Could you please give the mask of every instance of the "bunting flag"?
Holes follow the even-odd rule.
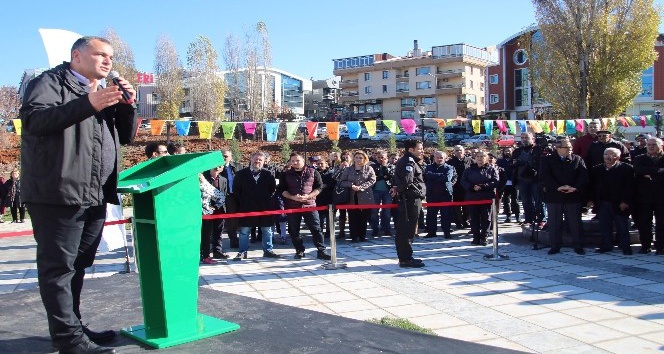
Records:
[[[266,136],[266,140],[269,142],[274,142],[277,140],[279,127],[279,123],[265,123]]]
[[[526,124],[525,120],[519,120],[517,122],[522,133],[525,133],[527,131]]]
[[[191,125],[191,121],[175,121],[174,124],[177,134],[181,136],[187,136]]]
[[[645,117],[647,120],[648,125],[653,126],[657,125],[656,124],[655,120],[652,115],[646,115]]]
[[[556,126],[554,120],[549,120],[547,121],[549,125],[549,130],[550,132],[554,132],[556,130]]]
[[[165,122],[164,120],[151,120],[151,135],[160,135],[163,129]]]
[[[395,134],[399,132],[398,129],[397,122],[394,120],[383,120],[383,124],[389,129],[391,133]]]
[[[484,126],[485,134],[490,135],[492,134],[493,130],[493,120],[484,120]]]
[[[412,119],[402,119],[401,122],[402,127],[406,133],[407,134],[414,134],[416,129],[416,122]]]
[[[447,125],[452,125],[456,122],[455,119],[447,119],[446,122]]]
[[[253,135],[255,134],[255,132],[257,124],[256,122],[244,122],[243,124],[246,134]]]
[[[314,140],[315,139],[317,134],[318,122],[306,122],[306,128],[308,133],[308,137],[310,140]]]
[[[584,120],[586,124],[587,125],[591,123],[592,122],[594,121],[591,119],[584,119]]]
[[[540,125],[538,121],[529,121],[527,122],[531,130],[535,133],[540,133],[542,132],[542,128],[541,123]],[[527,131],[524,129],[522,129],[523,132]]]
[[[632,117],[628,116],[625,116],[625,120],[626,120],[630,127],[636,126],[636,123],[633,118],[637,116]]]
[[[222,122],[221,125],[222,130],[224,139],[227,140],[232,140],[234,135],[235,129],[235,128],[237,124],[236,122]]]
[[[444,128],[446,125],[446,121],[445,119],[441,119],[435,118],[437,119],[433,119],[436,121],[438,128]]]
[[[564,120],[560,120],[556,121],[556,133],[559,134],[563,134],[565,133],[566,123]]]
[[[350,139],[354,140],[359,138],[361,133],[361,129],[360,122],[358,121],[348,121],[350,122],[346,122],[346,126],[348,134]]]
[[[479,134],[481,129],[481,120],[472,120],[471,123],[474,134]]]
[[[21,119],[14,119],[12,120],[14,128],[14,129],[17,135],[20,136],[22,131],[22,123]]]
[[[569,135],[575,134],[577,130],[576,123],[574,120],[566,120],[565,123],[565,133]]]
[[[540,121],[540,125],[542,129],[542,133],[543,131],[546,135],[547,134],[551,132],[550,127],[550,122],[547,120],[543,120],[545,121]]]
[[[640,118],[639,116],[639,122],[641,126],[641,127],[645,127],[647,123],[647,120],[645,116],[641,116]],[[635,123],[636,126],[636,122],[633,121],[635,120],[630,117],[627,117],[625,118],[628,122],[629,123],[630,121]]]
[[[366,129],[369,136],[372,137],[376,135],[376,121],[374,120],[370,120],[372,121],[364,121],[364,124]]]
[[[506,122],[508,127],[509,127],[509,132],[514,135],[515,135],[517,131],[516,126],[517,121],[511,121],[511,120]],[[522,130],[524,133],[526,129]],[[525,125],[524,127],[525,128]]]
[[[581,119],[577,119],[575,120],[576,124],[576,131],[580,133],[583,133],[584,131],[584,126],[585,120]]]
[[[213,122],[207,121],[200,121],[202,122],[198,122],[199,134],[200,138],[205,139],[211,139],[212,135]]]
[[[296,138],[295,137],[299,123],[297,122],[286,122],[286,138],[288,141],[292,141]]]
[[[601,118],[601,128],[604,129],[609,129],[609,119],[607,118]]]
[[[629,125],[626,119],[624,118],[626,117],[619,117],[618,120],[619,124],[624,127],[628,127]]]
[[[500,132],[504,134],[507,133],[507,128],[504,120],[496,120],[495,122]]]
[[[616,118],[609,118],[609,122],[611,130],[614,130],[616,126]]]
[[[338,122],[327,122],[326,125],[328,137],[328,139],[333,140],[339,140],[339,127],[340,123]]]

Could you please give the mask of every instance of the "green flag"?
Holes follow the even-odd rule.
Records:
[[[399,131],[397,126],[397,122],[394,120],[382,120],[383,124],[394,134],[398,133]]]
[[[221,125],[223,133],[224,139],[227,140],[232,140],[234,135],[235,128],[237,123],[235,122],[222,122]]]
[[[295,137],[299,123],[297,122],[286,122],[286,137],[288,141],[293,141]]]

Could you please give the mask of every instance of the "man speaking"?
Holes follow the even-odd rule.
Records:
[[[23,198],[30,214],[37,247],[37,266],[40,291],[46,312],[53,345],[62,353],[116,353],[113,348],[100,347],[96,344],[112,340],[116,333],[112,331],[95,332],[82,325],[79,307],[81,291],[86,267],[92,266],[100,240],[106,213],[106,203],[120,204],[116,193],[119,165],[119,145],[132,142],[137,122],[133,102],[136,95],[134,88],[124,78],[116,78],[106,89],[100,86],[101,80],[108,76],[112,68],[113,50],[109,41],[99,37],[82,37],[72,45],[70,63],[66,62],[42,74],[30,82],[26,90],[20,114],[23,126],[21,152]]]

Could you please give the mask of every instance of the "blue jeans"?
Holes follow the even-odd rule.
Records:
[[[544,202],[538,182],[526,181],[519,181],[518,184],[519,193],[522,201],[524,212],[525,222],[530,223],[543,221],[545,218],[545,213]]]
[[[390,220],[391,214],[390,209],[381,208],[380,211],[380,220],[379,217],[379,209],[371,209],[371,214],[370,221],[373,232],[379,232],[382,228],[382,231],[390,231]],[[373,190],[373,196],[375,204],[392,204],[392,198],[388,190],[383,191],[379,190]]]
[[[600,235],[602,240],[602,248],[607,249],[613,249],[613,225],[615,224],[620,248],[623,250],[630,247],[630,241],[628,221],[628,215],[621,213],[613,203],[604,201],[600,201],[598,206]]]
[[[264,227],[260,227],[260,231],[262,236],[263,250],[267,252],[273,250],[272,235],[273,235],[271,226]],[[239,234],[239,252],[247,252],[249,248],[249,244],[250,232],[253,227],[241,227]]]

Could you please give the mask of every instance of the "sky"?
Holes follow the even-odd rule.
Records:
[[[3,19],[0,23],[0,46],[6,54],[0,56],[0,85],[18,86],[24,69],[48,68],[48,62],[38,29],[64,29],[84,35],[100,35],[108,28],[113,28],[133,50],[137,69],[144,72],[154,72],[155,41],[162,35],[170,37],[185,64],[188,45],[199,35],[208,36],[219,54],[219,67],[224,70],[222,54],[225,39],[230,33],[240,38],[260,21],[266,24],[272,49],[272,66],[303,78],[326,79],[333,76],[333,59],[380,53],[402,56],[412,49],[414,40],[418,40],[421,49],[430,50],[432,46],[461,43],[482,47],[496,45],[536,22],[531,0],[433,0],[391,1],[337,0],[328,2],[296,0],[286,2],[265,0],[217,0],[153,1],[115,2],[118,7],[109,7],[97,2],[73,0],[64,2],[40,0],[24,1],[3,2]],[[664,32],[664,26],[660,26],[660,33]]]

